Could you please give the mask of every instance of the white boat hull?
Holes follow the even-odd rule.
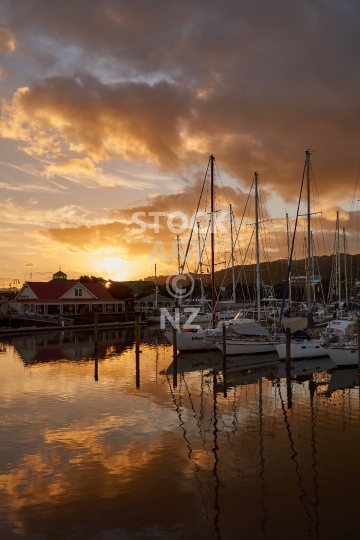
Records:
[[[210,314],[200,314],[196,316],[196,317],[192,323],[193,324],[209,323],[212,319],[212,315]],[[150,323],[155,323],[159,324],[163,321],[165,320],[166,322],[166,318],[156,315],[152,316],[147,317],[147,321]],[[187,321],[191,313],[185,315],[181,314],[178,319],[180,324],[186,324]],[[175,321],[175,315],[171,314],[171,315]]]
[[[317,357],[323,357],[328,356],[328,351],[321,343],[318,339],[312,340],[300,342],[290,342],[290,359],[301,359]],[[274,345],[281,360],[286,360],[286,343],[282,343]]]
[[[351,366],[358,365],[358,345],[353,345],[355,346],[333,347],[329,346],[327,350],[330,357],[333,362],[338,366]]]
[[[216,345],[210,343],[205,339],[206,337],[205,331],[201,330],[195,332],[177,332],[177,350],[181,352],[195,351],[208,350],[217,350]],[[173,334],[171,330],[165,333],[166,337],[171,344],[173,343]]]
[[[269,341],[243,340],[232,340],[226,340],[226,355],[260,354],[276,352],[273,343]],[[217,342],[217,348],[222,350],[222,344]]]

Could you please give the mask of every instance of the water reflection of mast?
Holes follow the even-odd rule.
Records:
[[[280,381],[277,386],[278,388],[280,400],[287,432],[290,443],[290,447],[293,453],[291,457],[295,464],[295,469],[298,479],[297,483],[301,491],[301,494],[299,498],[302,505],[309,519],[310,525],[313,520],[311,515],[309,512],[305,501],[307,500],[307,494],[305,489],[302,484],[303,480],[302,476],[299,470],[299,463],[297,459],[298,454],[295,448],[291,430],[284,401],[282,397],[281,390]]]
[[[181,408],[181,385],[182,379],[180,379],[179,396],[179,404],[177,401],[170,380],[169,376],[167,376],[167,380],[169,385],[170,392],[175,408],[177,414],[180,422],[179,425],[183,432],[183,437],[186,443],[188,450],[188,458],[193,462],[195,466],[195,470],[194,475],[198,483],[198,491],[201,498],[205,513],[206,518],[209,524],[211,523],[203,493],[203,487],[201,482],[199,473],[201,472],[199,467],[197,463],[192,456],[193,452],[191,446],[190,441],[187,436],[187,432],[185,428],[185,424],[182,419]]]
[[[204,415],[203,397],[204,393],[204,376],[202,371],[201,373],[201,382],[200,405],[200,415],[197,414],[195,408],[190,390],[186,381],[184,373],[182,374],[182,378],[185,387],[188,393],[189,401],[193,412],[196,419],[196,423],[198,427],[200,436],[202,440],[202,444],[205,451],[208,453],[206,446],[206,440],[201,425],[201,421]]]
[[[218,434],[218,428],[217,407],[216,392],[217,372],[213,371],[213,392],[214,396],[213,405],[213,416],[214,438],[214,446],[212,450],[214,455],[214,460],[213,473],[215,480],[215,494],[214,507],[215,511],[214,520],[214,529],[216,533],[218,539],[221,540],[221,537],[219,527],[220,508],[218,498],[219,500],[219,496],[220,482],[218,472],[218,466],[219,462],[218,453],[219,448],[217,440]]]
[[[316,518],[315,523],[315,532],[317,540],[320,536],[319,519],[318,507],[320,503],[318,492],[319,487],[317,480],[318,476],[317,467],[318,463],[316,459],[317,452],[316,448],[315,429],[315,422],[314,399],[316,387],[316,384],[313,380],[313,373],[309,380],[310,403],[311,419],[311,440],[312,456],[313,462],[312,467],[314,474],[313,480],[314,482],[314,494],[315,498],[314,505],[313,504]],[[309,533],[311,536],[311,524],[309,524]]]
[[[267,515],[265,507],[266,494],[265,481],[265,463],[264,452],[263,429],[263,407],[262,384],[262,377],[260,377],[259,384],[259,425],[260,447],[260,477],[262,482],[261,489],[261,497],[260,505],[263,511],[263,517],[261,521],[261,530],[263,537],[266,537],[266,529]]]
[[[215,490],[214,510],[215,510],[213,527],[217,538],[221,540],[221,536],[219,526],[220,509],[218,500],[219,498],[220,481],[218,473],[219,460],[218,455],[219,446],[218,445],[218,417],[216,385],[217,381],[217,372],[213,370],[213,416],[214,438],[214,445],[212,449],[214,457],[213,473],[215,480],[215,485],[214,492]],[[196,413],[188,386],[185,380],[184,373],[182,379],[188,391],[189,398],[192,409],[196,418],[199,416]],[[201,425],[197,420],[200,436],[202,439],[204,448],[206,448],[206,441],[201,429]],[[202,375],[202,389],[201,398],[203,398],[203,372]],[[201,399],[201,411],[203,411],[203,405],[202,403],[203,399]]]
[[[311,377],[309,380],[310,405],[311,427],[311,445],[313,462],[311,466],[314,472],[314,492],[315,500],[312,504],[308,495],[303,485],[303,478],[299,470],[299,464],[297,460],[298,453],[296,452],[288,418],[283,398],[282,399],[280,383],[277,384],[286,427],[291,449],[293,453],[291,457],[295,464],[295,470],[298,477],[298,485],[301,491],[300,501],[309,519],[309,538],[312,538],[312,524],[314,524],[315,530],[315,538],[319,540],[320,536],[318,508],[320,502],[318,494],[318,487],[317,478],[318,474],[316,468],[317,464],[316,456],[317,452],[316,448],[315,429],[315,422],[314,399],[316,384]],[[315,522],[308,508],[309,505],[313,506],[316,518]]]

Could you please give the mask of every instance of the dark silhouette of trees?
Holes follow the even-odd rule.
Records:
[[[81,277],[80,275],[79,281],[82,283],[100,283],[104,285],[107,283],[107,280],[101,277],[92,276],[82,275]]]
[[[107,289],[109,293],[113,296],[113,298],[120,300],[125,300],[132,299],[134,298],[134,294],[132,288],[129,287],[120,282],[114,281],[109,281],[108,284]]]

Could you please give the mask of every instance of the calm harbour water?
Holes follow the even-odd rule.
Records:
[[[0,342],[1,415],[0,464],[0,539],[47,539],[141,540],[145,539],[188,540],[223,539],[350,539],[358,537],[357,513],[360,497],[360,396],[356,370],[329,370],[329,360],[306,361],[292,371],[292,379],[286,379],[284,365],[277,362],[275,354],[256,359],[247,358],[230,360],[225,388],[221,368],[221,353],[179,356],[177,382],[174,387],[172,350],[159,331],[142,330],[140,372],[136,375],[133,336],[130,330],[99,332],[100,343],[96,359],[91,334],[67,332],[14,338]]]

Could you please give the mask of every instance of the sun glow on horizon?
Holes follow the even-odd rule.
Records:
[[[134,273],[139,271],[139,267],[138,263],[126,260],[120,257],[104,257],[93,263],[93,266],[97,274],[106,279],[110,279],[116,281],[124,281],[129,280]]]

